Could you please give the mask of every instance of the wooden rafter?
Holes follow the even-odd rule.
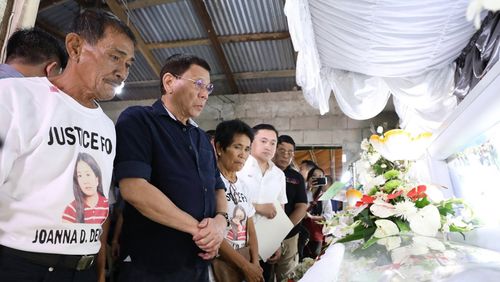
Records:
[[[222,67],[223,71],[226,76],[228,83],[232,93],[239,93],[238,86],[237,88],[236,82],[231,70],[227,59],[225,55],[220,42],[215,32],[215,29],[206,7],[203,1],[199,0],[191,0],[192,3],[204,27],[207,32],[208,36],[219,62]]]
[[[127,4],[127,7],[130,9],[134,9],[145,8],[145,7],[169,3],[176,2],[176,0],[142,0],[140,1],[135,1]]]
[[[265,78],[270,77],[291,77],[295,76],[295,70],[287,70],[283,71],[274,71],[252,72],[238,73],[234,73],[234,77],[237,79]],[[147,81],[143,81],[127,82],[127,86],[145,86],[158,85],[160,80],[149,80]],[[211,81],[216,81],[225,79],[227,77],[224,75],[211,75]]]
[[[68,1],[69,0],[44,0],[39,2],[38,13],[42,12],[55,6],[58,5],[62,4]]]
[[[192,40],[185,40],[173,41],[165,42],[151,43],[147,44],[147,47],[151,49],[172,48],[185,47],[192,46],[209,45],[211,40],[207,39],[194,39]]]
[[[313,149],[309,149],[311,150],[308,150],[310,157],[311,160],[315,163],[317,163],[317,161],[315,153]]]
[[[246,34],[238,35],[218,36],[219,43],[245,42],[250,41],[276,40],[286,39],[290,37],[289,32],[274,32],[270,33],[266,33]],[[153,43],[147,44],[148,48],[152,49],[161,48],[172,48],[192,46],[207,45],[211,43],[209,39],[195,39],[193,40],[184,40],[165,42]]]
[[[235,73],[234,76],[237,79],[254,79],[258,78],[277,77],[291,77],[295,76],[296,71],[294,70],[278,70],[276,71],[269,71],[251,72]]]
[[[50,33],[56,37],[64,42],[66,34],[59,30],[55,28],[43,21],[39,19],[37,19],[35,25],[40,28]]]
[[[161,69],[153,55],[151,51],[146,45],[143,39],[134,24],[130,22],[129,26],[136,38],[137,42],[137,49],[142,53],[146,60],[149,65],[152,69],[156,75],[159,75]],[[118,4],[115,0],[106,0],[107,5],[114,14],[123,21],[127,23],[127,16],[123,7]]]

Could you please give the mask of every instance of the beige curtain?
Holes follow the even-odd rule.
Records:
[[[5,58],[6,44],[8,39],[12,33],[19,29],[24,28],[28,28],[33,27],[35,23],[39,5],[40,0],[9,0],[7,1],[0,1],[0,19],[1,25],[0,36],[2,40],[2,46],[0,56],[0,62],[4,62]]]

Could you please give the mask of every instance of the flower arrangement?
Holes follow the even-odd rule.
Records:
[[[330,220],[324,223],[324,234],[330,236],[332,242],[345,242],[363,239],[364,243],[361,248],[366,248],[376,243],[386,246],[388,250],[398,247],[398,238],[390,236],[412,231],[415,235],[434,237],[439,232],[463,232],[471,230],[477,226],[471,209],[460,199],[455,198],[444,200],[442,194],[436,186],[423,184],[412,178],[409,173],[413,161],[407,160],[395,160],[393,153],[390,160],[376,150],[371,141],[365,139],[361,144],[361,158],[356,164],[358,185],[353,185],[363,193],[359,200],[349,208],[339,212]],[[321,200],[325,200],[334,197],[343,185],[333,184]],[[370,139],[380,141],[378,137]]]
[[[310,258],[304,258],[302,262],[297,265],[292,271],[287,274],[285,279],[281,281],[284,282],[291,282],[300,280],[308,269],[314,264],[315,260],[314,260]]]

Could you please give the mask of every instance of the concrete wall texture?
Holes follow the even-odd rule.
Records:
[[[238,118],[253,126],[260,123],[268,123],[274,125],[280,133],[292,136],[298,146],[341,146],[346,156],[348,164],[358,158],[360,149],[359,145],[362,139],[371,136],[371,127],[375,128],[379,125],[383,125],[385,130],[394,128],[398,119],[396,114],[392,111],[385,111],[370,120],[355,120],[348,117],[341,111],[334,98],[330,97],[330,111],[324,115],[320,115],[318,110],[309,105],[305,100],[301,91],[293,91],[289,92],[281,92],[216,96],[210,97],[204,110],[200,116],[194,120],[205,130],[214,129],[220,121]],[[138,101],[117,101],[100,103],[103,109],[115,122],[119,115],[126,107],[134,105],[151,105],[155,100],[142,100]]]

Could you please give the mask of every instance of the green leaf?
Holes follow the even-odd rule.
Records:
[[[335,197],[345,185],[344,183],[336,181],[336,182],[333,183],[328,189],[319,199],[320,201],[324,201],[329,200]]]
[[[373,236],[363,244],[362,249],[366,249],[371,246],[379,240],[379,238],[373,237]]]
[[[453,224],[449,226],[449,228],[451,232],[461,232],[459,233],[470,231],[470,228],[468,227],[460,227]]]
[[[409,223],[405,221],[400,219],[396,219],[395,222],[398,227],[401,233],[402,232],[409,232],[411,230],[409,226]]]
[[[364,235],[362,231],[358,231],[357,233],[356,231],[352,234],[348,235],[341,239],[336,242],[338,242],[343,243],[352,241],[357,240],[363,239]]]
[[[430,201],[426,198],[428,197],[424,197],[424,198],[419,199],[415,201],[415,206],[418,208],[422,208],[430,204]]]
[[[366,228],[360,224],[354,228],[354,230],[353,234],[348,235],[336,242],[342,242],[340,243],[348,242],[356,240],[364,239],[365,241],[369,239],[373,234],[374,233],[376,228],[372,227]]]
[[[363,211],[358,214],[357,219],[361,221],[362,223],[361,227],[362,226],[371,227],[375,226],[374,222],[371,216],[370,215],[369,209],[364,209]]]

